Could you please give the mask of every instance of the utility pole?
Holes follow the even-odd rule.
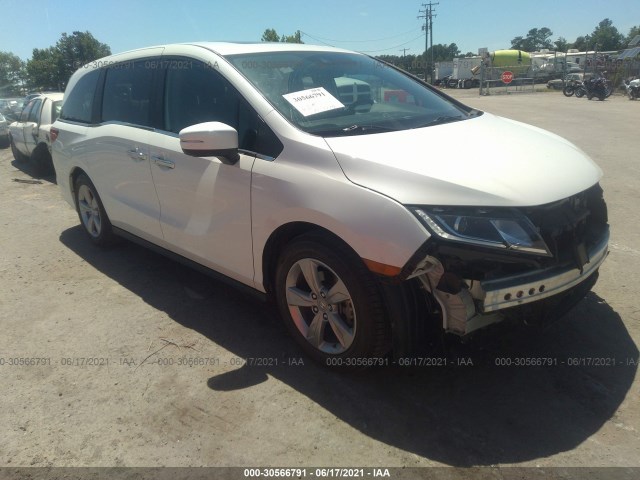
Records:
[[[406,62],[406,51],[411,49],[409,48],[403,48],[403,49],[398,50],[403,52],[402,63],[403,63],[402,68],[405,70],[411,70],[407,67]]]
[[[427,76],[431,77],[429,82],[433,83],[434,54],[433,51],[433,17],[435,16],[433,7],[440,4],[438,2],[434,3],[430,1],[428,4],[423,3],[422,5],[423,9],[419,11],[418,19],[424,19],[425,22],[421,29],[425,32],[425,81],[427,81]],[[429,48],[429,40],[431,44],[431,55],[430,62],[427,58],[427,52]]]

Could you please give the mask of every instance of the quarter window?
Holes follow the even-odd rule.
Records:
[[[107,69],[102,106],[102,122],[114,121],[143,126],[150,126],[150,110],[152,90],[153,69],[148,68],[148,62],[142,61],[124,63]]]
[[[33,100],[27,104],[23,109],[20,116],[20,122],[27,122],[30,114],[30,112],[34,104]]]
[[[78,81],[68,96],[66,96],[60,116],[61,119],[84,123],[91,123],[92,116],[93,102],[95,91],[101,71],[96,69],[82,76]]]
[[[39,118],[40,108],[42,103],[42,99],[35,99],[32,101],[33,105],[30,112],[29,111],[28,120],[30,122],[34,122],[39,123]]]

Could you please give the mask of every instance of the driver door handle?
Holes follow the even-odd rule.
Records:
[[[175,169],[175,162],[168,160],[161,156],[157,155],[153,155],[152,158],[155,164],[159,166],[171,169]]]

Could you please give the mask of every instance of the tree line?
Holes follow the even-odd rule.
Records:
[[[571,43],[567,41],[564,37],[559,37],[554,41],[551,40],[553,33],[549,28],[545,27],[532,29],[524,36],[518,36],[511,40],[511,48],[531,52],[546,49],[565,52],[569,49],[576,49],[579,51],[614,51],[623,49],[635,36],[640,34],[640,26],[636,26],[631,29],[626,37],[615,27],[610,19],[606,18],[597,25],[592,33],[582,36],[577,37],[575,41]]]
[[[23,95],[27,91],[39,91],[54,90],[63,91],[69,78],[77,68],[94,60],[111,54],[111,49],[107,44],[99,42],[90,32],[75,31],[70,35],[64,32],[54,46],[42,49],[34,48],[30,59],[25,62],[11,52],[0,51],[0,98]],[[591,34],[580,36],[570,43],[563,37],[552,40],[553,33],[548,27],[534,28],[528,31],[526,35],[515,37],[506,48],[518,49],[531,52],[546,49],[564,52],[573,47],[581,51],[591,50],[610,51],[623,49],[636,35],[640,35],[640,26],[633,27],[626,36],[619,32],[610,19],[606,18],[599,23]],[[433,58],[434,62],[449,61],[459,57],[475,56],[473,52],[467,52],[463,56],[456,43],[434,45],[421,54],[397,55],[378,55],[380,59],[402,67],[409,71],[422,70],[427,61]],[[261,38],[263,42],[303,43],[302,33],[299,29],[290,35],[279,35],[274,28],[265,30]]]
[[[548,27],[534,28],[528,31],[526,35],[516,37],[511,40],[510,45],[506,45],[504,49],[514,49],[532,52],[547,49],[551,51],[566,52],[570,49],[576,49],[580,51],[614,51],[624,49],[635,36],[640,34],[640,26],[632,27],[626,36],[619,32],[610,19],[606,18],[599,23],[591,34],[577,37],[575,41],[569,43],[562,35],[554,41],[552,39],[553,33]],[[431,46],[427,51],[417,55],[379,55],[378,58],[410,71],[423,71],[426,64],[431,62]],[[474,56],[478,54],[470,51],[463,55],[455,43],[447,45],[443,44],[433,45],[433,62],[451,61],[455,58]]]
[[[25,91],[48,91],[63,91],[70,76],[81,66],[94,60],[111,54],[110,47],[94,38],[90,32],[83,32],[75,31],[70,35],[64,32],[54,46],[42,49],[34,48],[30,59],[25,62],[12,53],[0,51],[0,97],[21,96]]]

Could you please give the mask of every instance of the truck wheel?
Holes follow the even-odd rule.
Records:
[[[102,247],[107,246],[113,243],[114,237],[112,227],[99,196],[93,184],[87,175],[81,173],[76,180],[74,186],[76,205],[77,210],[82,226],[92,242],[96,245]]]
[[[327,235],[309,234],[298,237],[286,247],[278,262],[275,279],[275,296],[281,316],[291,334],[310,357],[326,366],[335,367],[362,367],[376,364],[376,359],[380,359],[390,350],[390,329],[383,306],[380,289],[375,278],[353,251],[339,241]]]

